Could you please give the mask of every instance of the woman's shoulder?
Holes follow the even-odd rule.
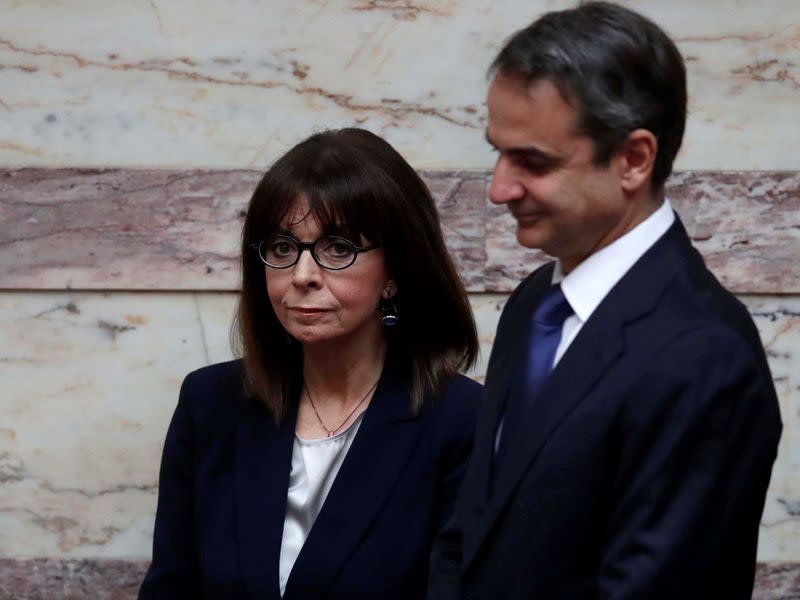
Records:
[[[456,375],[448,380],[443,387],[441,393],[430,399],[423,410],[422,418],[426,422],[425,426],[431,438],[435,453],[443,457],[465,457],[471,447],[484,388],[481,384],[463,375]]]
[[[215,388],[222,386],[229,386],[232,382],[241,383],[243,372],[243,361],[239,359],[208,365],[195,370],[186,375],[183,386],[195,386],[199,387],[208,386]]]
[[[184,379],[181,387],[179,402],[193,416],[194,420],[202,422],[215,419],[219,416],[230,415],[234,412],[230,410],[232,404],[239,404],[243,398],[243,360],[233,360],[203,367],[191,372]]]
[[[480,400],[484,389],[483,385],[472,379],[462,374],[456,374],[444,384],[440,398],[441,402],[450,403],[463,404],[464,402],[471,403],[476,403]]]
[[[468,427],[476,421],[480,402],[483,395],[483,385],[461,374],[457,374],[445,383],[439,395],[433,398],[429,404],[429,416],[433,419],[455,427]]]

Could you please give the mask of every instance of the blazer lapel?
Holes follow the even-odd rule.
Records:
[[[377,389],[345,459],[317,518],[293,567],[284,595],[284,599],[307,597],[310,592],[329,588],[346,561],[374,522],[416,445],[420,429],[418,420],[409,411],[410,395],[406,380],[388,358]]]
[[[280,425],[276,425],[272,416],[266,408],[254,402],[249,402],[237,434],[236,461],[236,495],[240,561],[248,594],[260,598],[279,598],[279,567],[280,551],[286,507],[297,407],[293,406]]]

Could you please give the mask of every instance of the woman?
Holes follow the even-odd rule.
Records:
[[[140,592],[140,598],[417,598],[424,598],[431,541],[449,515],[470,449],[481,386],[456,373],[473,363],[478,349],[475,327],[465,292],[445,247],[431,194],[416,173],[386,141],[361,129],[346,129],[313,135],[280,158],[265,174],[250,200],[243,231],[243,280],[236,324],[244,359],[200,369],[186,377],[167,436],[162,460],[152,562]]]

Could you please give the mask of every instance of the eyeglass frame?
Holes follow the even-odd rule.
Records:
[[[248,246],[255,249],[259,258],[265,266],[275,269],[285,269],[293,267],[298,263],[303,251],[308,250],[314,261],[320,268],[331,271],[338,271],[346,269],[352,266],[356,261],[359,254],[364,253],[379,248],[378,244],[367,246],[359,246],[355,244],[350,240],[341,236],[333,235],[329,235],[323,236],[312,242],[302,242],[290,235],[284,234],[276,234],[270,238],[261,240],[257,243],[252,243]],[[345,242],[353,248],[353,257],[350,263],[341,267],[329,267],[322,264],[316,254],[316,245],[323,240],[331,240],[331,239]],[[298,249],[297,256],[293,263],[283,266],[276,266],[268,263],[262,255],[261,248],[267,241],[271,241],[277,238],[284,238],[294,243]]]

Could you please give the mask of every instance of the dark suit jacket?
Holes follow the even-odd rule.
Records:
[[[296,418],[296,406],[279,427],[262,404],[242,398],[240,360],[202,368],[186,377],[166,439],[161,467],[152,562],[140,591],[139,599],[238,598],[279,599],[278,571]],[[450,382],[441,396],[427,402],[419,417],[409,414],[409,383],[397,365],[388,360],[376,391],[326,501],[296,561],[285,591],[284,600],[301,599],[416,598],[425,596],[431,545],[437,531],[450,515],[471,447],[482,386],[460,375]]]
[[[693,247],[678,220],[609,293],[579,332],[522,421],[521,435],[495,473],[491,473],[495,432],[515,369],[524,352],[531,311],[551,281],[553,262],[532,273],[515,291],[504,308],[486,377],[486,401],[480,413],[473,456],[458,499],[454,523],[442,536],[434,553],[430,598],[510,599],[591,598],[633,599],[751,598],[759,523],[781,429],[777,399],[759,336],[745,307],[718,283]]]

